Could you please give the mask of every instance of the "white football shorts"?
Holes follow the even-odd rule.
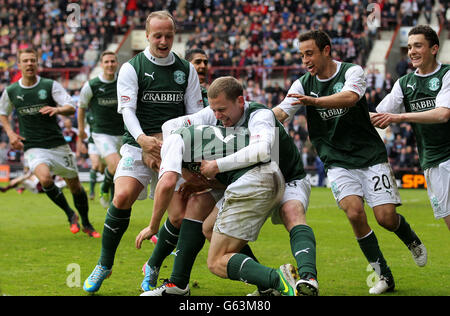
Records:
[[[252,241],[256,240],[261,228],[269,216],[278,208],[284,193],[285,184],[283,176],[277,164],[273,162],[257,166],[247,172],[227,187],[222,201],[217,204],[220,206],[213,231],[242,240]]]
[[[450,215],[450,200],[449,196],[450,186],[450,159],[446,161],[441,163],[437,166],[426,169],[424,173],[427,184],[427,190],[428,194],[434,213],[435,219],[440,219],[446,217]]]
[[[43,163],[47,165],[52,173],[61,177],[70,179],[78,177],[78,172],[76,158],[75,153],[71,151],[70,146],[66,144],[57,147],[48,149],[40,148],[31,148],[25,151],[24,156],[25,161],[26,159],[26,164],[30,169],[33,173],[37,166]]]
[[[92,137],[101,157],[104,158],[111,154],[119,152],[121,148],[122,144],[122,136],[115,136],[106,134],[96,133],[92,133]]]
[[[357,169],[347,169],[339,167],[330,167],[327,174],[335,200],[338,204],[344,198],[351,195],[357,195],[364,199],[371,208],[384,204],[392,204],[401,205],[401,200],[395,178],[389,163],[381,163],[367,168]]]
[[[114,182],[118,177],[126,176],[134,178],[140,182],[144,187],[139,196],[137,200],[145,200],[147,197],[148,187],[149,183],[151,187],[150,192],[150,198],[153,198],[156,186],[158,179],[158,173],[157,173],[145,165],[142,159],[142,149],[128,144],[124,144],[120,150],[121,159],[118,164],[114,177]]]

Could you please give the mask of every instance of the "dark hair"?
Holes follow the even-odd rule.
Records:
[[[309,40],[314,40],[316,44],[320,51],[324,51],[323,50],[327,45],[331,47],[331,41],[329,36],[325,32],[318,30],[312,30],[307,32],[300,35],[299,37],[299,41],[302,42]]]
[[[437,34],[430,26],[426,25],[419,25],[414,27],[409,31],[408,36],[415,35],[423,34],[425,38],[428,42],[430,48],[436,45],[440,46],[439,43],[439,38]]]
[[[187,61],[191,61],[192,60],[194,55],[197,54],[202,54],[206,56],[206,52],[202,49],[198,48],[195,48],[187,50],[185,54],[185,58]]]

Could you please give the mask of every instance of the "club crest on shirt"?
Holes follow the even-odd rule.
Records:
[[[333,94],[335,94],[341,92],[341,91],[344,86],[345,85],[341,82],[337,82],[333,87]]]
[[[43,100],[47,98],[47,91],[43,89],[42,89],[38,91],[38,95],[39,99]]]
[[[178,84],[184,84],[186,81],[186,74],[182,71],[179,70],[175,71],[173,75],[174,75],[174,81]]]
[[[440,85],[440,81],[439,79],[435,77],[436,78],[432,78],[429,82],[429,88],[431,91],[435,91],[439,89]]]

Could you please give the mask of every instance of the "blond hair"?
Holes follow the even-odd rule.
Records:
[[[162,10],[160,11],[155,11],[149,14],[146,20],[146,34],[147,36],[150,32],[150,21],[154,18],[165,19],[169,19],[172,21],[173,25],[174,33],[176,29],[176,25],[174,17],[167,11],[166,10]]]

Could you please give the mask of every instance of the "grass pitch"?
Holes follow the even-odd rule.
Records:
[[[71,233],[64,213],[43,194],[34,194],[27,191],[21,194],[11,190],[6,193],[0,193],[0,294],[6,295],[47,296],[87,296],[81,287],[96,264],[101,250],[101,239],[94,239],[81,232],[75,235]],[[422,269],[416,266],[409,251],[395,235],[378,226],[370,208],[366,209],[369,221],[378,238],[382,250],[396,280],[396,291],[385,295],[427,295],[431,296],[450,295],[450,246],[450,233],[442,220],[435,220],[425,190],[401,190],[403,205],[397,209],[406,218],[428,249],[428,265]],[[349,223],[342,211],[338,209],[329,188],[313,188],[307,218],[315,233],[317,244],[317,264],[320,294],[324,296],[343,295],[361,296],[368,295],[368,290],[374,279],[374,275],[358,246]],[[106,280],[97,295],[112,296],[135,296],[141,294],[139,289],[142,278],[141,268],[155,247],[147,241],[139,251],[134,246],[135,237],[148,223],[151,215],[152,200],[135,202],[129,227],[118,249],[112,276]],[[207,241],[194,266],[191,277],[191,296],[241,296],[252,292],[256,287],[240,282],[222,279],[211,274],[206,267],[206,257],[209,244]],[[285,263],[295,263],[290,250],[289,235],[281,225],[272,225],[269,220],[264,226],[257,241],[250,244],[259,261],[268,266],[277,267]],[[90,202],[90,218],[97,230],[102,233],[105,211],[100,205],[97,199]],[[160,278],[169,278],[175,256],[171,255],[166,259],[160,273]],[[74,205],[70,194],[66,188],[64,192],[70,204]]]

